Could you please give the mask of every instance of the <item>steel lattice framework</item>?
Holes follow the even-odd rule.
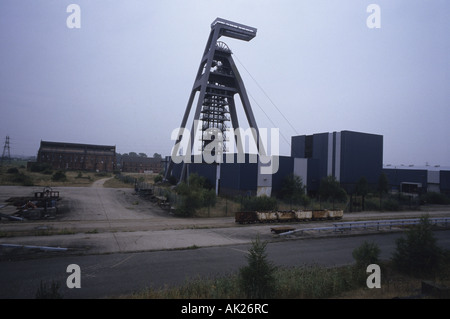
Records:
[[[211,25],[211,30],[200,64],[181,124],[179,129],[185,129],[191,111],[195,96],[199,92],[198,99],[190,135],[191,155],[195,133],[198,129],[202,130],[200,151],[205,151],[216,136],[221,133],[222,139],[216,142],[219,146],[214,149],[219,154],[226,150],[226,139],[225,132],[230,122],[234,129],[239,128],[239,124],[234,95],[239,95],[248,122],[253,134],[258,149],[259,130],[255,120],[244,84],[232,56],[232,52],[226,44],[218,40],[223,36],[250,42],[256,35],[257,29],[220,18],[216,18]],[[238,141],[239,137],[234,135],[238,152],[243,152],[241,141]],[[166,175],[166,179],[171,175],[173,164],[170,160]],[[183,166],[180,180],[185,176],[185,162]],[[179,143],[182,137],[179,135],[175,144]],[[197,123],[202,123],[200,128],[196,127]]]
[[[2,154],[0,161],[0,165],[3,165],[4,162],[9,162],[11,161],[10,150],[10,137],[8,136],[6,136],[5,142]]]

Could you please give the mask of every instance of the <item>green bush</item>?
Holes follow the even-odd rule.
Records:
[[[267,260],[267,255],[265,251],[267,242],[261,242],[257,236],[256,240],[252,241],[252,245],[247,256],[248,265],[239,270],[240,278],[240,285],[247,298],[261,299],[262,298],[269,298],[273,297],[276,290],[276,283],[274,275],[276,268],[272,263]]]
[[[348,198],[346,191],[341,187],[339,181],[338,182],[334,176],[327,176],[321,180],[319,188],[319,195],[321,201],[331,201],[332,205],[332,209],[335,209],[335,202],[340,203],[346,202]]]
[[[210,189],[208,190],[204,190],[202,195],[203,195],[202,201],[203,205],[203,207],[212,207],[216,205],[217,197],[215,191],[216,190]]]
[[[107,172],[98,172],[94,174],[96,175],[94,176],[99,177],[110,177],[110,174]]]
[[[37,299],[62,299],[62,295],[59,291],[60,286],[59,282],[54,282],[53,280],[50,286],[49,286],[41,281],[40,286],[37,291],[35,297]]]
[[[163,180],[163,176],[159,174],[154,177],[154,182],[157,183],[162,182]]]
[[[379,199],[372,197],[370,197],[365,199],[365,211],[376,211],[380,210],[379,201]]]
[[[176,177],[172,175],[168,177],[168,182],[172,185],[176,185],[178,181]]]
[[[196,211],[202,207],[203,198],[202,197],[202,191],[200,190],[191,190],[182,194],[181,199],[176,208],[176,209],[175,213],[180,216],[188,217],[192,217],[195,213]]]
[[[32,180],[29,176],[24,174],[25,173],[19,173],[14,175],[13,174],[12,182],[20,184],[24,186],[32,186],[34,185]]]
[[[189,176],[188,184],[183,182],[176,187],[177,194],[181,195],[181,199],[177,206],[175,213],[181,216],[190,217],[194,215],[199,208],[206,207],[210,207],[216,205],[216,197],[215,190],[210,188],[209,189],[210,185],[205,178],[198,175],[194,173]]]
[[[63,182],[67,180],[66,174],[62,171],[58,171],[54,173],[52,177],[52,180],[55,181]]]
[[[437,246],[435,238],[432,231],[432,226],[429,220],[428,216],[422,216],[419,225],[416,225],[408,231],[405,239],[404,237],[397,239],[396,244],[397,247],[392,259],[395,266],[398,270],[407,273],[407,274],[419,277],[424,275],[428,276],[432,276],[440,270],[440,266],[444,253],[442,249]]]
[[[359,247],[354,249],[352,253],[352,255],[355,260],[357,265],[362,265],[360,266],[366,267],[371,264],[376,264],[379,262],[379,258],[380,250],[377,244],[375,243],[370,243],[366,241],[364,241]]]
[[[52,167],[51,164],[47,163],[36,163],[38,162],[31,164],[30,169],[31,172],[43,172],[47,170],[47,171],[51,171]]]
[[[400,205],[398,201],[399,200],[392,199],[388,199],[382,202],[382,204],[383,210],[388,211],[399,211],[400,209]]]
[[[420,200],[421,204],[432,204],[445,205],[450,204],[450,198],[444,194],[434,192],[430,192],[420,196]]]
[[[311,202],[310,198],[306,194],[306,188],[303,184],[301,177],[293,174],[289,174],[283,178],[281,190],[278,192],[277,196],[281,199],[288,203],[296,205],[301,205],[305,208]]]
[[[130,184],[134,184],[136,183],[136,179],[134,177],[127,175],[118,174],[114,177],[117,179],[123,182],[124,183]]]
[[[385,211],[400,211],[401,209],[401,204],[397,195],[382,200],[382,209]],[[380,199],[375,197],[366,197],[365,202],[365,210],[368,211],[380,211]]]
[[[15,167],[11,168],[10,167],[7,171],[8,174],[18,174],[19,172],[19,170]]]
[[[380,249],[376,243],[370,243],[365,240],[358,248],[353,249],[352,255],[356,262],[354,268],[355,266],[355,273],[357,277],[361,279],[366,277],[366,271],[367,267],[371,264],[379,264],[379,259]]]
[[[253,197],[249,197],[243,198],[242,203],[242,210],[251,211],[266,211],[277,210],[278,204],[276,198],[270,197],[263,195],[264,196]]]

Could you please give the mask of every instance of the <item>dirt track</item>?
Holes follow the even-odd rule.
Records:
[[[127,188],[120,189],[114,188],[103,188],[103,184],[107,179],[97,180],[91,187],[60,187],[56,188],[60,193],[61,199],[58,203],[59,212],[56,219],[51,220],[28,221],[19,223],[4,221],[0,222],[0,230],[9,233],[16,232],[23,235],[28,231],[33,231],[39,228],[47,227],[46,230],[63,231],[67,233],[88,232],[104,232],[178,229],[198,227],[225,227],[236,226],[232,217],[211,219],[199,218],[186,219],[174,217],[156,205],[135,195],[133,189]],[[42,191],[42,187],[30,187],[0,186],[0,202],[4,202],[7,198],[15,196],[31,196],[37,191]],[[1,211],[12,213],[16,208],[8,207]]]

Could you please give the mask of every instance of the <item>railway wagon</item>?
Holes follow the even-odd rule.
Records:
[[[343,210],[330,210],[329,212],[328,219],[332,219],[336,220],[344,218],[343,217]]]
[[[257,212],[253,211],[243,211],[241,212],[236,212],[235,215],[235,222],[237,222],[241,224],[249,223],[253,223],[257,221],[258,220],[257,216]]]
[[[275,212],[256,212],[257,221],[262,222],[273,222],[277,221],[277,213]]]
[[[295,218],[300,221],[308,221],[312,219],[312,211],[305,211],[299,210],[301,211],[295,211]]]
[[[312,220],[316,221],[325,220],[334,220],[343,218],[343,210],[321,210],[303,211],[266,211],[265,212],[249,211],[235,212],[235,222],[242,224],[255,223],[291,222],[309,221]]]
[[[312,213],[312,219],[315,220],[324,220],[328,219],[329,215],[329,211],[327,210],[313,210]]]
[[[279,222],[284,222],[293,221],[296,219],[295,214],[295,212],[291,211],[280,211],[276,213],[277,218]]]

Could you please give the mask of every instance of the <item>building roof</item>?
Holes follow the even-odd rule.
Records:
[[[161,163],[162,161],[163,160],[159,158],[149,157],[135,156],[123,155],[121,156],[121,160],[122,162],[135,163],[148,163],[146,164],[155,163]]]
[[[450,171],[450,167],[449,166],[445,166],[435,165],[434,166],[428,165],[406,165],[400,164],[402,165],[398,165],[386,164],[388,165],[383,165],[383,169],[393,169],[412,170],[418,170],[437,171]]]
[[[115,155],[116,146],[86,144],[74,143],[59,142],[41,141],[39,152],[47,152],[70,153],[100,153],[103,155]]]

